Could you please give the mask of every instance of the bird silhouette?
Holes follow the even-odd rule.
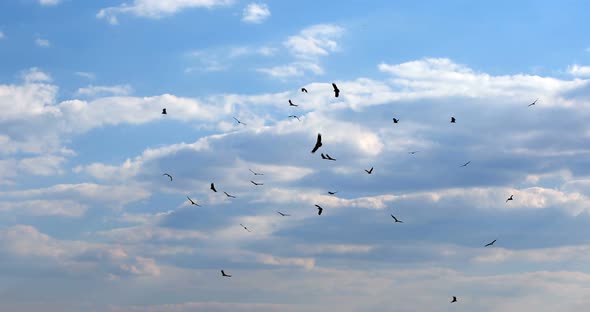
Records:
[[[453,296],[453,298],[451,302],[452,303],[457,302],[457,297],[455,296]]]
[[[453,123],[456,123],[456,121],[455,117],[451,117],[451,121],[449,122]]]
[[[536,105],[536,101],[537,102],[539,98],[538,97],[535,101],[528,105],[528,107],[535,105]]]
[[[506,198],[506,203],[509,201],[513,200],[513,195],[511,195],[507,200]]]
[[[288,103],[289,101],[289,106],[294,106],[296,107],[299,106],[293,103],[292,102],[289,98]]]
[[[253,181],[250,181],[251,183],[257,186],[261,185],[265,185],[262,183],[257,183]]]
[[[253,173],[255,175],[263,175],[265,174],[259,173],[258,173],[250,169],[248,170]]]
[[[366,174],[372,174],[373,170],[373,167],[371,167],[370,170],[366,170],[366,169],[364,170],[368,173]]]
[[[333,89],[335,96],[335,97],[339,97],[339,95],[340,91],[335,83],[332,83]]]
[[[403,221],[398,220],[395,216],[391,214],[391,216],[395,221],[395,223],[403,223]]]
[[[247,232],[251,232],[247,227],[242,224],[240,224]]]
[[[277,211],[278,214],[284,217],[287,216],[291,216],[288,214],[286,214],[279,211]]]
[[[317,207],[318,211],[318,215],[321,215],[323,211],[323,208],[316,204],[315,206]]]
[[[246,126],[246,124],[242,122],[235,117],[232,118],[235,119],[238,123],[239,124],[244,124],[242,125]]]
[[[216,187],[215,189],[214,183],[211,183],[210,189],[214,191],[215,192],[217,192]]]
[[[163,108],[162,110],[162,114],[167,114],[166,108]]]
[[[399,119],[393,118],[393,123],[396,124],[399,122]]]
[[[221,269],[222,277],[232,277],[232,276],[225,273],[223,269],[222,271]]]
[[[460,166],[461,167],[465,167],[471,163],[471,161],[468,161],[468,162]]]
[[[315,153],[322,145],[321,139],[321,135],[322,134],[318,133],[317,139],[314,147],[311,152],[311,153]]]
[[[334,161],[337,160],[331,157],[327,154],[324,155],[323,152],[321,155],[322,159],[328,160],[332,160]]]
[[[493,240],[493,241],[485,245],[484,247],[492,246],[496,241],[497,240]]]
[[[164,173],[163,176],[168,176],[171,182],[173,179],[173,178],[170,174],[166,173]]]
[[[337,192],[328,191],[328,194],[333,195],[334,195],[339,192],[335,191]]]
[[[237,198],[235,196],[231,195],[224,191],[224,194],[228,197],[233,198]]]
[[[301,88],[301,92],[309,93],[308,92],[306,88]]]
[[[415,154],[421,151],[412,151],[407,153],[411,154]]]
[[[300,121],[299,117],[295,115],[291,115],[287,117],[292,118],[299,120],[297,121]]]
[[[192,205],[195,205],[201,207],[201,206],[194,202],[191,198],[187,196],[188,200],[190,201]]]

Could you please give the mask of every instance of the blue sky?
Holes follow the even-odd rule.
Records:
[[[590,42],[586,36],[588,3],[581,1],[498,1],[491,3],[467,1],[373,1],[369,4],[326,1],[148,0],[77,1],[73,0],[17,0],[0,2],[0,143],[0,311],[107,311],[111,312],[194,311],[487,311],[578,311],[587,306],[590,206],[589,144]],[[327,161],[309,152],[321,132],[324,144],[318,153],[329,153],[336,161]],[[342,96],[333,97],[331,82],[337,82]],[[229,279],[220,277],[221,268],[234,276]],[[203,207],[189,206],[188,195]],[[232,117],[237,117],[247,125],[237,125]],[[390,213],[405,222],[395,224]],[[325,208],[318,217],[315,204]],[[214,181],[219,193],[208,190]],[[248,168],[265,174],[255,177]],[[496,238],[494,247],[482,247]],[[453,295],[460,302],[448,304]]]

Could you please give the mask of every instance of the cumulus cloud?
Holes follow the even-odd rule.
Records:
[[[590,76],[590,66],[583,66],[575,64],[570,66],[569,66],[567,70],[568,73],[574,76],[582,77],[586,77]]]
[[[263,3],[250,3],[244,8],[242,16],[242,21],[248,23],[261,23],[269,17],[270,17],[271,13],[269,9],[267,4]]]
[[[41,38],[36,38],[35,40],[35,44],[40,47],[45,48],[46,48],[50,46],[50,44],[49,40]]]
[[[80,88],[75,93],[80,96],[95,97],[99,95],[103,96],[108,95],[116,95],[120,96],[125,95],[129,95],[133,90],[130,85],[125,85],[103,86],[96,86],[90,85],[86,87]]]

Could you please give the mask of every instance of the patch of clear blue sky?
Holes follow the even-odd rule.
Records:
[[[242,0],[230,8],[204,9],[187,9],[173,16],[156,19],[141,18],[128,14],[119,16],[120,25],[112,26],[95,16],[100,8],[119,5],[122,1],[65,1],[58,6],[41,7],[34,0],[24,1],[3,1],[0,5],[0,27],[7,37],[0,42],[0,60],[3,69],[0,78],[4,82],[12,80],[15,72],[33,66],[41,67],[53,75],[65,94],[86,83],[83,79],[74,79],[71,74],[76,71],[95,72],[98,78],[93,84],[132,84],[139,95],[148,95],[168,92],[181,95],[194,96],[218,92],[257,92],[288,88],[288,83],[270,80],[252,70],[232,71],[213,73],[182,73],[191,64],[185,55],[188,51],[227,46],[273,44],[278,45],[288,36],[307,26],[319,23],[336,23],[348,29],[341,41],[342,51],[325,58],[326,80],[345,79],[376,74],[376,64],[382,61],[394,63],[425,57],[446,57],[490,73],[529,72],[541,65],[541,73],[558,71],[570,62],[586,62],[589,56],[585,49],[589,44],[585,35],[588,1],[499,1],[488,2],[458,1],[379,1],[348,3],[326,1],[268,2],[272,15],[265,23],[257,25],[245,24],[240,21],[241,10],[248,3]],[[45,49],[34,46],[36,35],[51,41],[51,47]],[[248,64],[239,64],[233,68],[257,68],[249,57]],[[282,51],[276,58],[278,66],[287,58]]]

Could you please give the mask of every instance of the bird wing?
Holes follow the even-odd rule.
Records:
[[[321,139],[321,135],[319,132],[316,140],[316,143],[312,151],[311,152],[311,153],[315,153],[317,150],[318,149],[322,146]]]

